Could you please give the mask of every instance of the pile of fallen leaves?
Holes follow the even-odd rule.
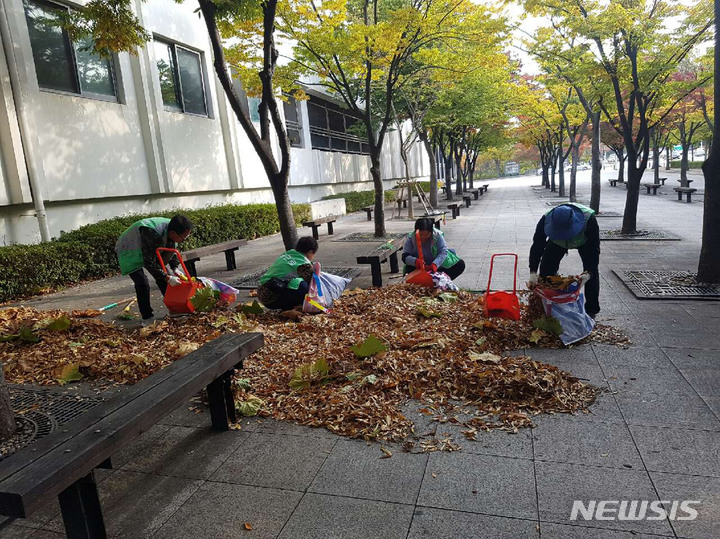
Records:
[[[521,322],[484,318],[481,297],[472,293],[434,294],[427,289],[403,284],[380,289],[352,291],[336,301],[331,315],[300,316],[298,321],[244,306],[245,313],[223,310],[162,321],[141,330],[127,331],[96,319],[75,318],[69,313],[18,308],[0,309],[0,349],[6,380],[12,383],[60,384],[79,379],[102,380],[123,384],[136,382],[225,332],[262,331],[266,345],[247,360],[235,384],[238,410],[245,415],[263,415],[326,428],[339,434],[369,439],[404,440],[413,430],[412,422],[402,414],[401,407],[412,398],[433,411],[459,403],[474,407],[473,417],[465,423],[470,431],[499,427],[511,430],[531,424],[531,416],[541,413],[579,412],[595,400],[597,389],[560,370],[524,356],[510,357],[503,352],[531,347],[536,340],[544,347],[561,348],[557,335],[547,334],[535,340],[532,311],[524,305]],[[623,335],[605,334],[604,342],[626,343]]]

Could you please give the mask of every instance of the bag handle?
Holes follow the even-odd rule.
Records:
[[[156,249],[156,254],[160,263],[162,270],[168,275],[166,267],[164,262],[160,253],[162,251],[170,252],[174,253],[177,257],[181,265],[186,276],[190,279],[190,274],[187,269],[180,253],[177,249],[161,247]]]
[[[518,255],[514,253],[499,253],[491,255],[491,262],[489,275],[486,293],[489,293],[491,289],[491,283],[493,271],[493,266],[495,257],[504,256],[510,256],[515,258],[514,267],[514,275],[513,290],[513,294],[516,294],[517,286],[517,275],[518,259]]]

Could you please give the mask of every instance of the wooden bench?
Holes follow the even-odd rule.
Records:
[[[440,213],[427,214],[423,215],[423,218],[425,218],[433,220],[435,228],[440,229],[441,227],[441,223],[444,219],[445,215],[446,212],[438,212]]]
[[[677,187],[673,188],[678,194],[678,200],[681,201],[683,196],[681,195],[686,194],[687,199],[687,203],[691,203],[691,199],[692,193],[696,192],[697,190],[696,188],[684,187]]]
[[[69,538],[106,538],[105,526],[94,476],[95,468],[111,468],[111,456],[201,390],[207,388],[212,426],[216,430],[225,431],[236,420],[231,378],[234,370],[241,367],[244,359],[263,346],[263,335],[259,333],[223,335],[108,400],[85,412],[58,430],[0,462],[0,514],[16,518],[26,518],[57,496],[59,501],[66,533]]]
[[[661,177],[663,178],[658,178],[658,180],[661,184],[662,185],[664,186],[667,179],[666,177]]]
[[[372,206],[368,206],[363,208],[362,210],[366,212],[367,216],[367,220],[370,221],[372,220],[372,214],[374,210],[374,205]]]
[[[399,238],[380,246],[376,247],[370,251],[357,257],[357,264],[369,264],[371,268],[372,281],[372,285],[376,287],[382,287],[381,264],[389,260],[390,268],[390,273],[399,273],[398,252],[402,250],[405,239]]]
[[[657,194],[657,190],[661,185],[662,184],[648,183],[642,183],[642,185],[646,187],[647,191],[648,196],[649,195],[652,188],[652,195],[656,195]]]
[[[403,198],[404,199],[396,199],[395,203],[398,207],[398,211],[399,210],[402,208],[407,208],[407,199]]]
[[[312,234],[314,239],[319,239],[319,234],[318,230],[322,224],[327,224],[328,231],[328,235],[334,235],[333,227],[333,223],[336,222],[336,217],[331,215],[326,217],[314,219],[314,220],[303,223],[303,226],[310,227],[312,228]]]
[[[618,180],[616,179],[608,179],[609,182],[612,187],[616,187],[618,182]]]
[[[483,189],[482,188],[479,188],[475,189],[469,189],[467,192],[473,195],[475,200],[478,200],[480,195],[483,193]]]
[[[196,263],[202,258],[223,252],[225,253],[227,270],[233,270],[237,269],[235,257],[235,252],[240,247],[247,244],[247,240],[243,239],[239,239],[218,244],[210,245],[191,250],[181,253],[185,265],[192,277],[197,277]]]
[[[471,205],[471,201],[472,203],[473,196],[469,194],[463,194],[462,197],[465,204],[466,208],[469,208]]]
[[[461,204],[457,203],[452,203],[447,205],[447,208],[451,210],[452,212],[452,219],[455,219],[460,216],[460,210]]]
[[[487,192],[489,187],[489,184],[484,184],[480,187],[485,191],[483,192]]]

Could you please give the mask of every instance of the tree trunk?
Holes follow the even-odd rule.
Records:
[[[493,161],[496,167],[497,177],[502,177],[503,174],[502,171],[500,163],[500,160],[496,158],[494,158]]]
[[[669,148],[665,148],[666,164],[666,170],[670,170],[671,168],[671,149]]]
[[[570,202],[577,202],[576,189],[577,173],[577,169],[579,157],[579,144],[574,144],[573,146],[571,158],[571,174],[570,179],[569,198]]]
[[[598,110],[592,117],[593,132],[592,145],[592,155],[591,159],[592,163],[591,192],[590,208],[599,213],[600,209],[601,183],[601,174],[602,164],[600,156],[600,144],[601,140],[600,123],[600,113]]]
[[[618,176],[617,178],[619,183],[624,183],[625,181],[625,164],[626,158],[623,152],[623,154],[619,159],[619,167]]]
[[[543,164],[542,169],[542,184],[545,188],[549,188],[550,184],[549,175],[549,167]]]
[[[375,190],[374,213],[375,237],[385,237],[384,202],[384,188],[381,175],[380,156],[381,148],[375,145],[371,145],[370,158],[371,156],[371,166],[370,170]]]
[[[682,149],[681,166],[680,175],[681,185],[685,186],[690,184],[687,183],[688,178],[687,173],[689,169],[688,156],[688,146],[684,144]]]
[[[637,230],[637,208],[638,208],[640,184],[644,169],[639,168],[637,164],[637,155],[627,155],[628,169],[628,180],[626,202],[623,216],[622,233],[627,234],[635,233]]]
[[[556,192],[556,180],[555,182],[556,173],[558,158],[557,152],[553,152],[553,156],[551,164],[551,192]]]
[[[452,162],[452,157],[450,156],[444,157],[445,171],[446,200],[453,201],[452,182],[452,169],[453,171]]]
[[[653,145],[653,162],[654,178],[653,183],[658,184],[660,183],[659,178],[659,171],[660,167],[659,162],[660,157],[659,144],[658,140],[654,140]]]
[[[407,195],[408,197],[408,218],[414,219],[414,215],[413,198],[415,183],[411,180],[409,166],[407,151],[402,135],[402,130],[400,126],[398,126],[398,130],[400,143],[400,154],[404,165],[405,179],[407,183],[408,191]]]
[[[0,442],[8,439],[14,435],[16,431],[16,425],[13,411],[10,404],[10,397],[8,388],[5,382],[2,366],[2,362],[0,362]]]
[[[708,157],[702,167],[705,183],[703,227],[701,250],[698,266],[698,282],[720,283],[720,154],[718,154],[718,145],[713,144]],[[713,140],[719,140],[720,134],[720,115],[717,104],[720,103],[720,0],[715,0],[714,8],[715,18],[714,81],[714,102],[716,103],[713,130]]]
[[[281,234],[286,250],[294,249],[297,244],[297,226],[295,222],[291,201],[286,187],[287,183],[282,178],[278,178],[271,182],[273,193],[275,199]]]
[[[561,198],[565,196],[565,186],[564,169],[564,165],[565,159],[563,153],[562,144],[558,151],[558,194]]]
[[[428,157],[430,169],[430,190],[429,197],[430,205],[435,209],[438,205],[438,201],[437,172],[436,167],[437,165],[434,151],[427,135],[427,133],[419,133],[419,137],[425,148]]]

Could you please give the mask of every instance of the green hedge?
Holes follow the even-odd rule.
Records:
[[[279,232],[279,224],[276,207],[272,204],[252,204],[248,205],[226,205],[197,210],[176,210],[151,214],[139,214],[114,218],[81,227],[45,244],[0,247],[0,302],[7,301],[67,285],[116,273],[119,269],[114,247],[118,238],[126,228],[139,219],[152,216],[170,217],[177,213],[183,213],[193,221],[195,227],[194,234],[182,245],[185,250],[239,238],[251,239]],[[298,225],[310,219],[310,206],[306,204],[293,205],[294,217]]]
[[[701,161],[688,161],[688,165],[689,169],[701,169],[703,162]],[[671,168],[681,169],[681,161],[679,160],[674,160],[676,161],[671,161]]]
[[[350,192],[331,195],[323,197],[323,200],[344,198],[346,202],[346,212],[351,213],[362,210],[363,208],[374,204],[375,191],[360,191],[358,192]],[[394,201],[396,197],[396,193],[392,190],[385,190],[384,193],[385,202],[389,203]]]

